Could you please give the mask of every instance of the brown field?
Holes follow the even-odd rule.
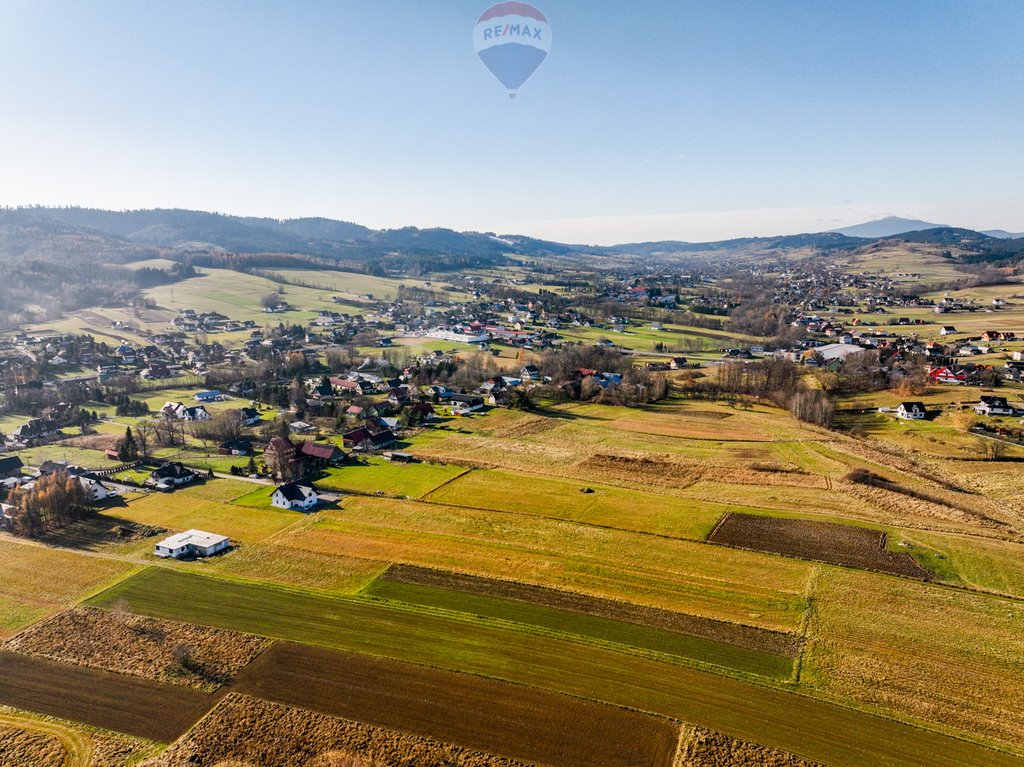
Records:
[[[700,728],[695,728],[691,731],[684,732],[680,752],[674,767],[823,767],[818,763],[809,761],[796,756]]]
[[[278,642],[239,675],[232,690],[285,704],[358,720],[379,727],[395,729],[489,753],[561,767],[669,767],[678,739],[678,728],[668,720],[534,688],[509,684],[474,676],[322,648]]]
[[[212,691],[228,681],[271,643],[267,639],[226,630],[139,616],[125,612],[76,607],[33,626],[7,642],[6,648],[17,652],[62,663],[68,663]],[[188,646],[190,658],[183,664],[174,657],[175,648],[181,645]]]
[[[779,518],[730,513],[726,515],[708,537],[709,542],[739,548],[772,553],[915,578],[927,579],[930,575],[908,554],[887,551],[887,535],[882,531],[818,521]]]
[[[210,696],[177,686],[160,684],[152,681],[0,651],[0,704],[83,723],[156,741],[169,742],[178,736],[209,709],[212,703]]]
[[[346,763],[332,758],[346,755],[371,761],[359,761],[354,764],[419,767],[527,767],[524,763],[469,750],[398,731],[386,729],[242,695],[232,694],[224,698],[213,711],[185,736],[157,758],[145,763],[145,767],[325,767]]]
[[[794,635],[628,603],[513,581],[485,578],[432,569],[403,565],[392,565],[383,577],[396,582],[430,586],[524,602],[682,633],[759,651],[795,657],[799,650],[799,639]]]

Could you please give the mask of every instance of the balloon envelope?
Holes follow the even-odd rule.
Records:
[[[551,28],[545,16],[530,4],[519,2],[501,2],[486,10],[478,20],[474,29],[474,47],[479,57],[492,73],[513,95],[537,69],[550,52],[551,40]]]

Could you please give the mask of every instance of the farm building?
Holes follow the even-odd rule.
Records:
[[[155,555],[161,557],[181,558],[190,556],[207,557],[226,549],[231,545],[228,537],[195,529],[191,529],[184,532],[169,536],[155,545]]]
[[[909,420],[919,420],[926,418],[926,412],[924,404],[920,402],[902,402],[897,410],[897,415],[900,419]]]
[[[392,431],[388,430],[375,434],[371,433],[365,426],[361,428],[351,431],[343,435],[343,444],[347,447],[356,448],[364,450],[376,450],[388,447],[396,442],[396,437]]]
[[[273,506],[286,509],[307,511],[315,507],[318,502],[318,497],[315,488],[310,485],[303,485],[297,482],[290,482],[279,486],[271,493],[271,501]]]
[[[222,400],[223,396],[219,390],[208,390],[199,392],[194,395],[194,399],[198,402],[212,402]]]

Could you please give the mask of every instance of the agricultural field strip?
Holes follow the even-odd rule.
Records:
[[[494,625],[520,631],[532,631],[571,641],[593,642],[629,652],[649,652],[656,657],[671,656],[734,671],[784,680],[790,678],[793,672],[793,657],[740,647],[691,634],[669,631],[588,614],[554,609],[524,601],[503,599],[436,587],[384,581],[373,584],[362,593],[390,604],[396,602],[451,615],[456,620],[493,621]]]
[[[401,662],[306,645],[278,642],[240,675],[230,690],[272,701],[425,736],[492,753],[560,767],[630,767],[637,764],[668,767],[679,737],[678,726],[665,719],[550,691]]]
[[[181,687],[79,666],[63,664],[0,650],[0,704],[83,723],[160,742],[171,742],[210,709],[215,701],[214,697]]]
[[[908,554],[888,551],[885,545],[887,534],[863,527],[811,520],[749,515],[731,513],[723,517],[706,539],[709,543],[821,562],[826,564],[881,572],[898,576],[926,579],[931,575]]]
[[[429,586],[469,594],[492,597],[592,616],[706,638],[749,649],[769,652],[795,658],[800,645],[791,634],[714,620],[607,599],[510,580],[477,577],[453,572],[405,565],[392,565],[368,587],[387,582]]]
[[[474,674],[552,690],[677,719],[837,767],[877,767],[883,763],[909,767],[948,767],[952,764],[969,764],[973,767],[1024,767],[1024,758],[975,743],[773,687],[594,646],[573,645],[548,637],[512,633],[491,627],[462,624],[452,633],[452,623],[431,616],[389,615],[378,608],[301,595],[266,587],[251,587],[160,570],[148,570],[112,588],[92,601],[99,607],[124,599],[137,612],[232,629]]]

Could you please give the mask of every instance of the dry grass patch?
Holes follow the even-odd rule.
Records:
[[[128,574],[134,567],[129,563],[103,559],[25,543],[18,543],[0,537],[0,638],[11,636],[26,625],[52,612],[62,609],[104,584]]]
[[[386,563],[334,554],[309,551],[268,543],[242,548],[230,557],[219,558],[215,561],[206,563],[206,569],[235,578],[327,592],[334,594],[350,594],[358,591],[382,573],[387,567]]]
[[[359,758],[358,767],[376,767],[374,761],[395,767],[527,767],[524,763],[446,744],[429,739],[232,693],[228,696],[204,719],[160,756],[146,763],[145,767],[222,767],[226,764],[249,764],[261,767],[335,767],[337,757]]]
[[[853,571],[823,570],[818,581],[801,682],[808,691],[866,707],[888,716],[940,726],[979,738],[994,740],[1019,750],[1024,729],[1024,628],[1024,604],[1017,602],[899,579],[887,578]]]
[[[822,767],[819,763],[809,761],[787,753],[741,740],[709,730],[697,727],[683,733],[680,752],[673,767]]]
[[[268,639],[226,630],[139,616],[120,610],[109,611],[86,607],[77,607],[39,623],[6,643],[8,649],[50,660],[138,676],[212,692],[227,681],[271,644]]]
[[[151,742],[112,732],[37,714],[32,714],[5,706],[0,706],[0,767],[128,767],[156,753],[160,748]]]

